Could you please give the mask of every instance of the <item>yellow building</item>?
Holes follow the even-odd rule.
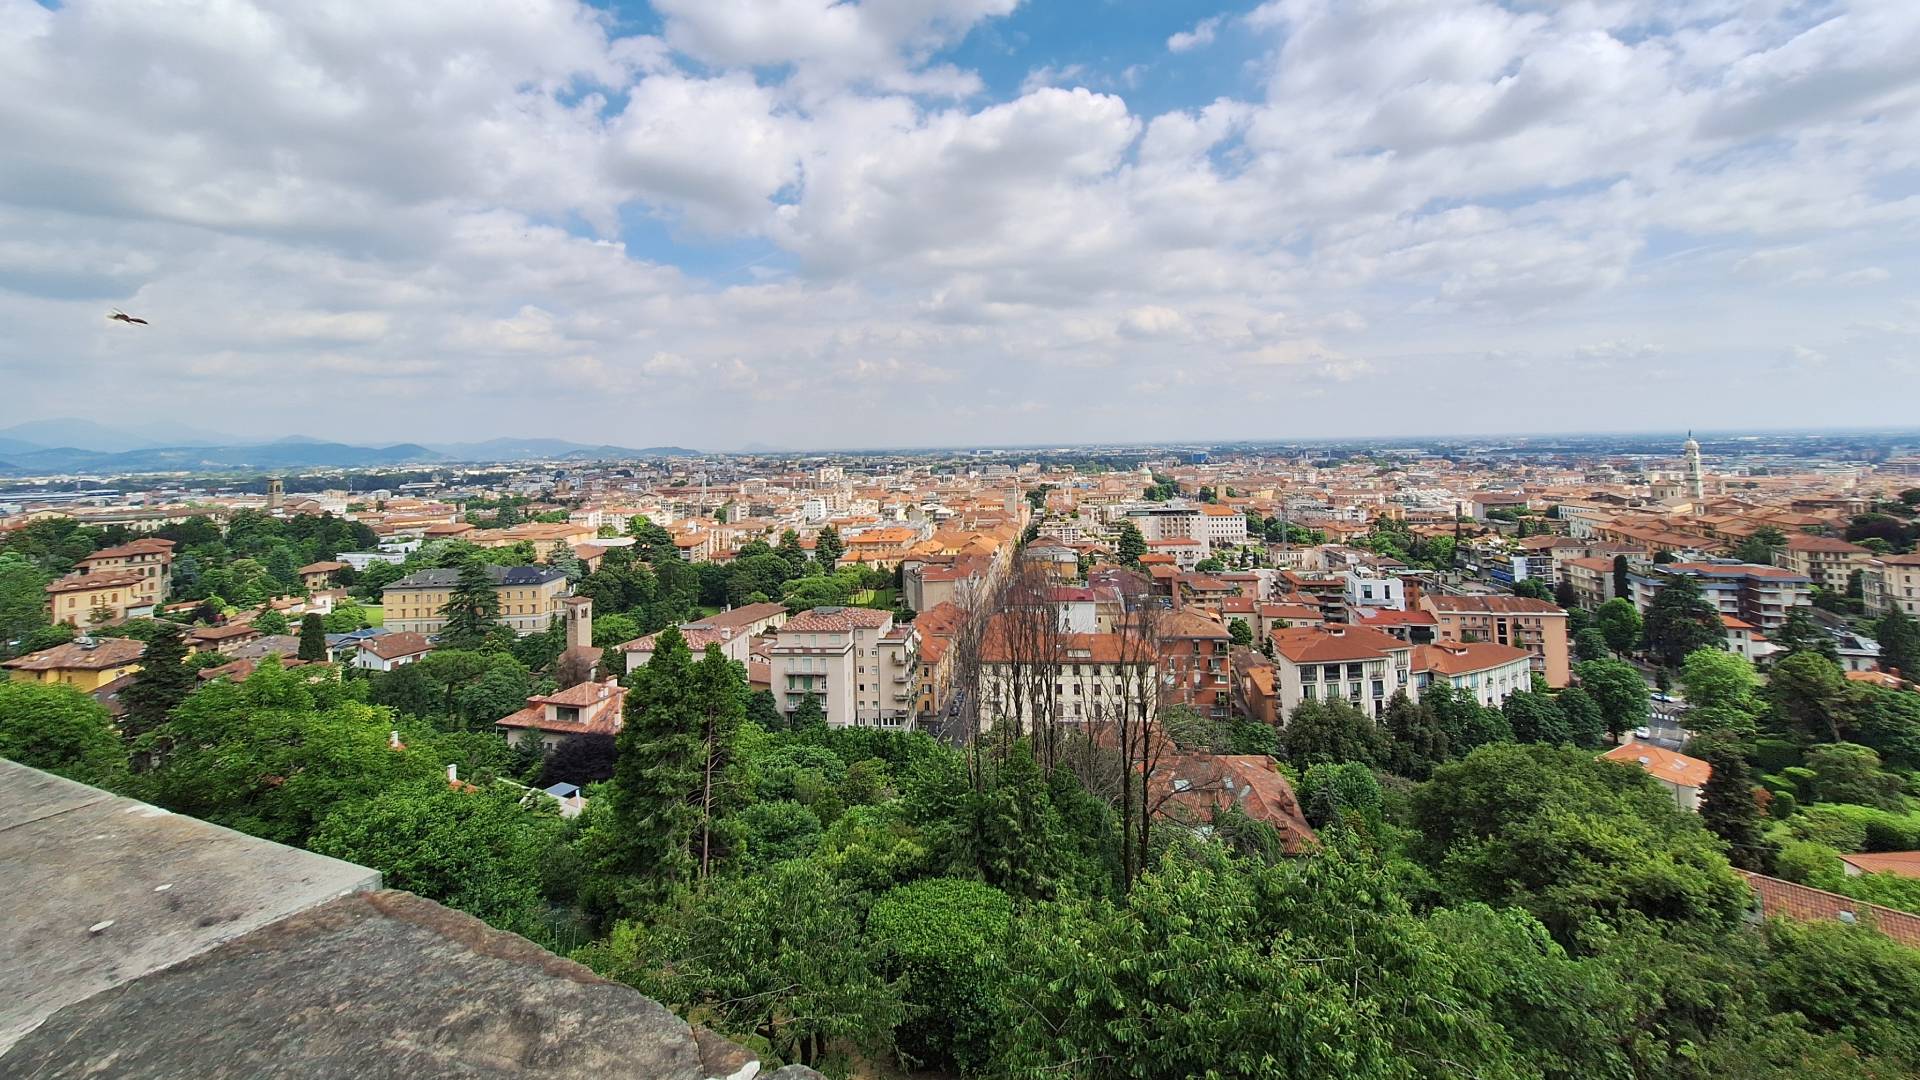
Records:
[[[546,630],[562,610],[564,598],[569,595],[565,573],[545,566],[499,566],[487,565],[499,606],[499,621],[522,636]],[[437,635],[446,623],[443,613],[460,576],[457,569],[433,569],[414,573],[387,586],[383,591],[384,625],[392,631]]]
[[[80,639],[4,662],[11,680],[17,682],[70,685],[84,692],[90,692],[115,679],[139,670],[146,644],[137,640],[117,638]]]
[[[155,604],[153,580],[137,568],[70,574],[47,585],[51,620],[81,629],[124,622],[128,617],[151,614]]]
[[[141,580],[135,588],[143,603],[156,605],[165,601],[170,593],[172,552],[176,544],[171,540],[156,538],[142,538],[126,544],[102,549],[80,560],[77,565],[82,573],[93,574],[128,572],[137,573]]]

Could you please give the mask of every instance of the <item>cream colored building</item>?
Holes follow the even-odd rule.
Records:
[[[1868,565],[1864,579],[1864,598],[1870,614],[1883,615],[1897,607],[1910,616],[1920,618],[1920,554],[1882,556]]]
[[[544,631],[561,613],[564,599],[569,595],[565,573],[545,566],[499,566],[488,564],[487,568],[499,606],[498,621],[523,636]],[[436,635],[444,628],[446,620],[442,612],[450,600],[461,571],[455,569],[432,569],[417,572],[388,585],[382,593],[386,627],[392,631]]]
[[[810,695],[820,700],[830,727],[865,726],[902,727],[912,722],[919,690],[918,637],[911,623],[895,626],[890,612],[856,607],[820,607],[792,616],[779,628],[775,642],[768,650],[773,694],[782,712],[791,715]]]
[[[137,573],[141,579],[135,590],[142,604],[157,605],[166,601],[170,594],[172,554],[175,542],[167,539],[143,538],[121,545],[102,549],[80,560],[76,565],[81,572],[89,574],[124,572]]]
[[[117,638],[80,639],[4,662],[12,682],[70,685],[84,692],[90,692],[122,676],[139,671],[146,644],[136,640]]]
[[[1775,553],[1774,563],[1809,579],[1812,584],[1831,591],[1844,592],[1853,571],[1866,571],[1873,560],[1872,550],[1836,538],[1797,533],[1788,536],[1786,546]]]
[[[153,580],[139,570],[123,569],[70,574],[46,585],[51,621],[70,625],[83,630],[91,626],[118,624],[131,617],[150,615],[155,607]]]

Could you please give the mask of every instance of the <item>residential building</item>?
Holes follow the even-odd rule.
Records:
[[[1228,668],[1228,653],[1231,642],[1230,632],[1217,620],[1194,611],[1176,610],[1153,619],[1151,630],[1160,645],[1159,666],[1162,704],[1188,706],[1203,716],[1224,719],[1231,715],[1231,674]]]
[[[1830,591],[1843,592],[1847,589],[1851,573],[1866,571],[1874,558],[1872,550],[1837,538],[1797,533],[1788,536],[1786,546],[1775,552],[1774,563],[1810,580],[1811,584]]]
[[[980,644],[979,710],[981,731],[1012,722],[1021,733],[1031,732],[1041,707],[1035,697],[1048,698],[1054,720],[1069,724],[1105,724],[1119,721],[1123,709],[1136,716],[1160,707],[1153,643],[1134,633],[1061,634],[1047,639],[1048,656],[1025,656],[1001,618],[988,625]]]
[[[191,652],[221,652],[259,640],[264,635],[249,622],[233,622],[220,625],[194,628],[186,633],[185,638]]]
[[[1533,656],[1534,669],[1544,676],[1551,688],[1563,688],[1571,683],[1566,611],[1549,602],[1506,594],[1461,596],[1430,594],[1421,597],[1420,605],[1436,617],[1438,640],[1458,642],[1478,641],[1524,648]]]
[[[1571,585],[1577,606],[1589,610],[1596,609],[1617,595],[1614,588],[1613,562],[1612,558],[1584,557],[1566,560],[1560,565],[1564,578]]]
[[[1277,629],[1272,634],[1275,651],[1275,690],[1278,713],[1288,715],[1304,700],[1346,701],[1377,717],[1393,693],[1403,690],[1416,697],[1418,690],[1413,681],[1413,644],[1380,631],[1360,626],[1330,625],[1326,626]]]
[[[1866,925],[1906,946],[1920,948],[1920,915],[1857,900],[1843,895],[1745,871],[1739,870],[1757,897],[1758,918],[1787,918],[1803,921],[1833,921],[1848,925]]]
[[[1911,617],[1920,618],[1920,553],[1882,556],[1870,562],[1863,579],[1863,595],[1869,614],[1879,617],[1897,607]]]
[[[134,590],[139,599],[133,606],[156,606],[166,601],[170,594],[174,541],[156,538],[142,538],[125,544],[101,549],[78,561],[75,567],[84,574],[135,572],[141,579]]]
[[[121,569],[71,573],[48,584],[45,588],[49,598],[50,619],[54,622],[67,624],[83,630],[89,627],[119,624],[129,618],[148,616],[154,612],[153,580],[139,569]]]
[[[1403,579],[1366,570],[1354,569],[1345,572],[1344,600],[1351,620],[1383,610],[1402,611],[1407,607],[1405,584]]]
[[[499,622],[523,636],[545,630],[561,614],[564,600],[568,593],[565,573],[543,566],[501,566],[486,564],[499,607]],[[443,611],[450,599],[460,573],[458,569],[431,569],[416,572],[387,586],[383,592],[386,626],[394,631],[437,635],[446,623]]]
[[[1300,855],[1317,847],[1320,841],[1305,819],[1295,793],[1270,756],[1261,755],[1168,754],[1152,774],[1148,792],[1158,818],[1196,830],[1209,829],[1218,812],[1232,808],[1275,829],[1285,855]]]
[[[323,560],[300,567],[296,572],[300,576],[303,586],[310,591],[321,591],[332,587],[339,572],[349,568],[347,563],[336,560]]]
[[[1600,755],[1601,759],[1624,764],[1635,765],[1650,775],[1671,793],[1677,805],[1683,810],[1698,811],[1701,791],[1711,776],[1711,767],[1707,762],[1648,743],[1629,741]]]
[[[1675,576],[1691,577],[1711,605],[1723,616],[1732,616],[1755,626],[1762,635],[1772,635],[1782,626],[1793,607],[1811,605],[1811,579],[1785,568],[1768,565],[1716,561],[1649,564],[1628,575],[1634,604],[1644,615],[1661,588]]]
[[[357,668],[384,672],[422,660],[433,651],[433,645],[424,634],[408,631],[398,631],[365,638],[360,641],[350,663]]]
[[[1214,504],[1204,504],[1199,507],[1199,518],[1195,523],[1196,533],[1195,538],[1202,540],[1210,551],[1225,550],[1243,546],[1249,543],[1245,512],[1233,506]]]
[[[1485,642],[1438,641],[1416,647],[1412,659],[1418,696],[1423,696],[1432,685],[1444,683],[1465,694],[1483,706],[1497,708],[1514,692],[1530,690],[1532,683],[1532,654],[1526,648]]]
[[[787,618],[767,652],[774,695],[782,712],[791,715],[810,696],[820,700],[830,726],[905,726],[913,717],[921,683],[918,656],[918,638],[911,624],[895,625],[890,612],[856,607],[820,607]]]
[[[758,636],[776,630],[788,620],[786,606],[775,602],[746,605],[682,624],[677,627],[693,653],[701,655],[709,644],[718,645],[728,658],[745,664],[750,662],[752,641]],[[631,671],[650,662],[657,634],[652,634],[615,646],[615,650],[625,654],[627,671]]]
[[[70,685],[83,692],[91,692],[123,676],[138,672],[145,649],[145,643],[133,639],[80,637],[73,641],[11,659],[0,665],[7,669],[12,682]]]
[[[528,698],[526,707],[495,722],[513,746],[522,746],[536,742],[549,753],[566,741],[585,735],[616,736],[623,726],[626,689],[615,679],[609,678],[602,681],[587,681],[549,695],[536,695]]]

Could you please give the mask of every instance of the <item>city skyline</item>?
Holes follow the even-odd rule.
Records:
[[[11,0],[0,50],[0,127],[19,165],[0,180],[0,317],[12,330],[0,353],[18,416],[177,421],[365,442],[469,439],[473,431],[631,445],[908,446],[1274,437],[1573,428],[1687,429],[1708,415],[1755,428],[1896,424],[1920,378],[1920,295],[1913,287],[1920,16],[1911,5],[1582,4],[1547,13],[1489,3],[1106,5],[934,0],[908,5],[691,3],[368,8],[351,20],[243,5],[181,13],[118,0],[52,6]],[[316,415],[319,395],[353,402]],[[120,308],[150,324],[107,321]]]

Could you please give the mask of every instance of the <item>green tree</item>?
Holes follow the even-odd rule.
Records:
[[[1755,695],[1759,681],[1751,663],[1744,658],[1717,648],[1703,648],[1689,655],[1684,662],[1679,677],[1689,706],[1688,727],[1697,732],[1712,732],[1745,737],[1753,735],[1760,704]]]
[[[297,659],[312,662],[326,661],[329,657],[326,639],[326,632],[323,618],[319,614],[310,612],[304,615],[301,622]]]
[[[734,742],[745,715],[746,686],[737,665],[721,652],[718,645],[709,643],[702,658],[690,670],[690,704],[701,744],[698,806],[697,845],[700,877],[709,876],[715,852],[714,831],[716,820],[733,800],[728,768],[734,756]]]
[[[1772,526],[1762,526],[1735,547],[1734,557],[1742,562],[1763,565],[1773,565],[1776,554],[1787,546],[1787,536],[1779,529]]]
[[[1574,651],[1577,662],[1603,659],[1613,655],[1605,633],[1597,627],[1587,626],[1577,631],[1574,636]]]
[[[1776,730],[1809,742],[1823,740],[1842,742],[1842,727],[1849,696],[1849,687],[1838,665],[1813,651],[1799,651],[1791,654],[1774,664],[1770,670],[1767,690],[1773,724]]]
[[[1909,679],[1920,680],[1920,626],[1896,604],[1875,625],[1874,633],[1880,648],[1880,666],[1882,670],[1896,672]]]
[[[1832,636],[1815,621],[1806,606],[1793,606],[1781,626],[1770,637],[1776,649],[1775,663],[1800,653],[1811,653],[1834,663],[1839,663],[1838,650]]]
[[[147,642],[139,671],[122,695],[124,707],[123,730],[128,737],[135,739],[157,731],[167,723],[170,714],[198,685],[196,670],[189,665],[183,627],[173,622],[162,622],[156,635]]]
[[[1575,666],[1575,674],[1582,688],[1598,707],[1607,732],[1616,738],[1645,724],[1648,718],[1649,688],[1637,669],[1627,662],[1618,660],[1586,661]]]
[[[1564,578],[1555,586],[1553,601],[1559,607],[1570,612],[1578,608],[1578,596],[1570,579]]]
[[[1414,852],[1450,895],[1528,909],[1566,945],[1587,941],[1601,925],[1628,915],[1722,927],[1733,927],[1747,910],[1749,895],[1695,815],[1679,810],[1670,795],[1638,769],[1594,759],[1588,751],[1509,743],[1485,747],[1440,768],[1413,796],[1413,821],[1421,836]]]
[[[1012,905],[1007,895],[981,882],[931,877],[894,888],[875,901],[867,920],[868,933],[882,952],[885,974],[897,982],[909,1011],[896,1036],[900,1051],[921,1066],[978,1072],[989,1063],[996,1032],[996,1013],[1006,944],[1013,927]]]
[[[1116,556],[1123,565],[1137,569],[1140,564],[1140,558],[1148,551],[1145,540],[1135,523],[1123,520],[1115,525],[1115,548]]]
[[[1550,602],[1553,600],[1553,592],[1545,581],[1535,578],[1527,578],[1515,583],[1513,591],[1516,596]]]
[[[1625,554],[1618,554],[1613,558],[1612,577],[1613,594],[1615,599],[1628,598],[1632,597],[1632,591],[1630,577],[1630,564]]]
[[[1643,631],[1643,620],[1631,601],[1624,598],[1616,597],[1601,605],[1596,611],[1594,617],[1595,628],[1599,630],[1608,648],[1617,656],[1623,657],[1629,655],[1639,646]]]
[[[1711,740],[1704,745],[1689,747],[1692,753],[1706,762],[1712,771],[1701,793],[1700,816],[1707,828],[1727,845],[1729,859],[1734,866],[1757,872],[1770,872],[1775,848],[1765,837],[1765,822],[1755,795],[1756,784],[1741,747],[1728,740]]]
[[[831,574],[837,568],[839,559],[845,554],[845,546],[836,527],[829,524],[823,526],[816,535],[815,552],[815,560],[824,573]]]
[[[26,557],[14,551],[0,552],[0,659],[8,659],[21,654],[23,644],[49,622],[46,586],[52,577]]]
[[[1520,742],[1571,743],[1572,738],[1556,700],[1547,694],[1530,691],[1519,691],[1509,695],[1501,707],[1516,740]]]
[[[290,627],[289,621],[283,613],[270,608],[261,612],[253,618],[251,625],[261,634],[273,636],[286,634]]]
[[[465,650],[479,649],[486,643],[497,622],[500,612],[499,603],[493,580],[486,564],[478,559],[470,559],[461,565],[458,576],[440,613],[445,620],[440,637],[445,648]]]
[[[615,825],[619,843],[617,871],[629,879],[627,906],[649,899],[659,899],[690,880],[696,867],[691,844],[701,816],[695,801],[701,790],[704,744],[697,709],[691,653],[678,630],[671,627],[659,633],[649,663],[628,675],[631,686],[626,702],[625,724],[616,737],[618,753],[612,787]]]
[[[88,784],[111,787],[117,785],[127,772],[128,755],[105,709],[86,695],[64,685],[0,681],[0,757]]]
[[[1243,647],[1251,646],[1253,639],[1253,634],[1250,626],[1244,619],[1236,617],[1229,620],[1228,625],[1229,636],[1233,645]]]
[[[378,869],[388,887],[414,892],[476,916],[495,927],[550,943],[541,880],[552,849],[558,845],[565,824],[555,815],[522,808],[520,789],[499,786],[478,791],[456,790],[437,780],[382,792],[369,799],[340,806],[321,821],[309,845],[316,852]]]
[[[1321,762],[1358,762],[1371,766],[1382,762],[1388,756],[1386,739],[1373,719],[1347,702],[1307,700],[1296,706],[1279,734],[1280,755],[1291,763],[1302,768]]]
[[[1812,774],[1812,795],[1817,802],[1859,804],[1889,810],[1905,809],[1904,784],[1900,777],[1883,771],[1879,757],[1871,748],[1853,743],[1840,742],[1810,747],[1805,756],[1805,766]]]
[[[624,981],[682,1012],[697,1013],[721,1034],[764,1040],[781,1059],[816,1064],[832,1044],[845,1043],[879,1055],[890,1048],[890,1034],[903,1015],[898,988],[883,979],[880,949],[860,930],[860,913],[849,886],[809,860],[789,860],[712,892],[654,926],[622,922],[605,944],[585,951],[582,957],[601,974]]]
[[[1699,649],[1721,645],[1725,639],[1725,630],[1718,613],[1702,594],[1697,583],[1690,576],[1674,575],[1669,577],[1650,604],[1644,620],[1644,637],[1649,656],[1663,667],[1674,668],[1682,664],[1688,655]]]
[[[1344,824],[1363,827],[1371,831],[1377,829],[1382,818],[1384,798],[1380,784],[1372,769],[1358,762],[1316,764],[1306,769],[1297,790],[1300,807],[1311,824],[1318,828]]]
[[[1607,735],[1604,711],[1588,692],[1577,686],[1562,690],[1555,695],[1555,702],[1562,716],[1566,740],[1575,746],[1596,747],[1603,744]]]
[[[1396,691],[1383,711],[1382,726],[1389,747],[1385,767],[1395,775],[1424,780],[1436,767],[1450,756],[1446,733],[1429,707],[1411,700],[1404,691]]]
[[[789,727],[797,732],[825,729],[827,724],[824,706],[817,695],[807,694],[792,712]]]

